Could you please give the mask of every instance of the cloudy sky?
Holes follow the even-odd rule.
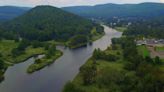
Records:
[[[120,4],[125,3],[134,3],[149,2],[160,2],[164,3],[164,0],[0,0],[0,6],[7,5],[23,6],[29,6],[44,5],[51,5],[59,7],[68,6],[83,5],[93,5],[97,4],[112,3],[116,3]]]

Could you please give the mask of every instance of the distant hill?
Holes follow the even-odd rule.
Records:
[[[30,8],[26,7],[22,7],[10,6],[0,6],[0,21],[4,21],[12,19],[28,11]]]
[[[162,16],[164,16],[164,4],[162,3],[149,3],[133,4],[113,4],[109,3],[111,4],[105,4],[93,6],[83,6],[67,7],[62,8],[67,11],[71,12],[75,14],[77,14],[84,17],[93,18],[98,18],[107,19],[115,17],[128,18],[152,18]]]
[[[18,36],[31,40],[39,40],[43,41],[55,39],[55,40],[66,41],[72,37],[76,35],[82,35],[89,36],[94,26],[98,28],[99,27],[101,27],[97,24],[92,23],[91,21],[83,18],[74,14],[64,11],[59,8],[54,7],[50,6],[38,6],[34,8],[33,8],[24,14],[10,21],[6,22],[1,25],[2,29],[11,34],[14,34],[17,38]]]

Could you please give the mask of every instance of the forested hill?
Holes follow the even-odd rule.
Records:
[[[18,17],[1,25],[2,29],[3,30],[9,34],[11,34],[11,33],[15,35],[15,37],[19,37],[17,36],[31,40],[40,40],[42,41],[55,39],[56,40],[65,41],[74,36],[79,34],[82,35],[89,36],[93,27],[96,26],[98,27],[99,25],[93,23],[89,20],[85,19],[81,17],[70,13],[62,10],[58,8],[50,6],[38,6],[30,10],[21,16]]]
[[[138,37],[136,36],[143,37],[141,36],[145,37],[149,37],[153,38],[151,37],[155,38],[164,39],[164,16],[162,17],[161,17],[153,19],[146,21],[140,21],[134,22],[131,26],[127,27],[127,31],[126,29],[123,34],[129,36],[134,36]]]
[[[31,8],[26,7],[22,7],[10,6],[0,6],[0,23],[2,21],[6,21],[14,18],[21,15],[29,10]]]
[[[109,3],[111,4],[107,4],[92,6],[82,6],[68,7],[64,7],[63,9],[70,12],[77,14],[81,16],[92,18],[100,18],[107,19],[115,17],[133,18],[150,18],[162,16],[164,15],[164,4],[160,3],[149,3],[133,4],[113,4]]]

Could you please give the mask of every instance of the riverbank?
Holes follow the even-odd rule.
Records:
[[[0,49],[2,57],[1,57],[6,64],[10,66],[11,65],[12,65],[23,62],[29,58],[33,57],[34,56],[42,54],[46,52],[47,51],[43,49],[45,48],[38,47],[40,48],[34,48],[30,46],[25,49],[25,52],[20,55],[16,56],[12,56],[12,50],[17,47],[18,47],[19,42],[15,42],[12,40],[3,40],[1,41],[0,42]]]
[[[61,51],[57,50],[54,55],[53,54],[51,58],[48,58],[44,57],[40,59],[36,59],[34,63],[28,67],[27,72],[28,73],[32,73],[41,69],[55,62],[55,60],[62,56],[63,54]]]
[[[114,72],[112,73],[124,71],[123,66],[123,61],[122,56],[121,49],[116,50],[112,50],[112,48],[111,47],[107,47],[109,48],[104,51],[101,52],[103,53],[107,53],[105,54],[110,55],[117,57],[117,60],[111,61],[113,60],[98,59],[94,59],[96,58],[92,55],[93,56],[89,58],[83,66],[81,66],[80,71],[76,77],[74,78],[72,82],[68,82],[65,86],[63,90],[63,92],[74,92],[72,91],[78,92],[82,91],[83,92],[107,92],[105,88],[99,88],[98,85],[97,81],[100,81],[97,78],[101,77],[105,74],[103,73],[110,72]],[[96,74],[91,74],[94,72]],[[106,56],[108,57],[110,56]],[[105,75],[104,77],[106,77]],[[87,82],[88,80],[88,84]],[[106,71],[107,70],[109,71]]]
[[[4,74],[8,67],[13,66],[15,64],[23,62],[30,58],[40,54],[42,54],[46,52],[44,49],[45,48],[33,48],[29,46],[21,55],[17,56],[13,56],[11,53],[13,49],[17,47],[19,43],[12,40],[1,40],[0,43],[1,44],[0,47],[0,54],[1,64],[2,64],[4,65],[0,65],[4,68],[0,70],[0,81],[3,81],[4,77]]]
[[[4,64],[0,66],[3,66],[1,67],[5,67],[4,68],[0,70],[0,80],[2,81],[4,78],[4,74],[8,67],[12,66],[19,63],[23,62],[29,59],[29,58],[36,57],[39,55],[45,54],[48,53],[49,49],[43,46],[35,47],[35,48],[31,45],[27,46],[27,48],[23,51],[24,52],[20,54],[15,56],[15,54],[13,57],[13,50],[19,46],[20,42],[16,42],[12,40],[1,40],[0,43],[1,44],[0,47],[0,61],[1,59],[0,63]],[[58,50],[57,50],[55,54],[53,54],[53,56],[49,58],[44,58],[43,57],[42,62],[32,65],[26,70],[30,73],[31,73],[37,70],[39,70],[52,63],[61,56],[62,56],[62,52]],[[52,44],[54,44],[54,42],[50,43],[46,43],[50,45],[49,46]],[[54,48],[56,48],[55,46]]]
[[[117,27],[113,28],[120,32],[123,32],[127,30],[127,27]]]
[[[105,32],[99,29],[99,30],[94,27],[91,31],[91,33],[90,37],[86,37],[85,35],[77,35],[73,37],[66,42],[62,41],[55,41],[56,46],[57,45],[69,47],[69,48],[74,49],[79,48],[85,46],[89,43],[91,43],[101,38],[105,35]]]
[[[162,83],[158,85],[155,87],[159,90],[163,90],[160,88],[162,86],[164,74],[160,74],[164,71],[163,67],[164,67],[163,61],[157,58],[156,59],[152,58],[145,58],[145,52],[140,52],[140,49],[146,49],[142,47],[139,47],[139,48],[132,44],[136,44],[128,39],[124,39],[123,37],[122,41],[116,41],[116,44],[112,44],[110,48],[109,46],[106,50],[102,51],[100,49],[96,49],[92,55],[87,61],[80,69],[80,71],[77,76],[73,79],[73,81],[67,83],[64,88],[62,92],[99,92],[120,91],[135,91],[139,89],[140,90],[148,90],[148,91],[145,92],[149,92],[149,90],[155,90],[153,87],[149,88],[150,87],[144,84],[146,81],[146,84],[152,85],[155,83]],[[154,79],[150,81],[147,81],[150,77]],[[141,86],[136,86],[140,84],[143,85]],[[125,47],[122,47],[123,43]],[[126,47],[127,45],[130,47]],[[135,83],[139,83],[139,84],[135,84]]]
[[[68,44],[67,46],[72,49],[75,49],[80,47],[87,46],[88,43],[92,43],[97,40],[101,38],[106,34],[104,33],[99,34],[94,35],[89,39],[88,40],[88,41],[81,43],[76,44],[78,45],[69,45],[69,41]]]
[[[7,69],[7,70],[5,73],[5,79],[0,85],[0,90],[4,92],[38,92],[42,91],[47,92],[62,92],[62,89],[66,83],[70,80],[71,80],[78,74],[80,66],[82,66],[91,55],[91,54],[95,48],[99,48],[103,50],[105,50],[111,43],[111,38],[116,37],[116,38],[121,36],[122,32],[118,32],[106,26],[104,26],[105,35],[101,38],[93,42],[92,44],[82,48],[76,49],[72,49],[66,48],[62,46],[57,46],[57,49],[61,50],[64,53],[62,57],[56,60],[54,64],[50,64],[52,65],[49,67],[47,67],[33,74],[28,74],[27,75],[26,70],[29,66],[29,65],[33,64],[34,60],[35,59],[30,59],[27,61],[26,62],[17,64]],[[52,40],[52,44],[54,43]],[[50,82],[47,81],[52,81]]]

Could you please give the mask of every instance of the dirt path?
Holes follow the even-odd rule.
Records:
[[[149,51],[150,51],[151,58],[152,56],[153,58],[157,56],[161,57],[159,58],[164,58],[164,51],[158,52],[154,50],[154,47],[147,46]]]

